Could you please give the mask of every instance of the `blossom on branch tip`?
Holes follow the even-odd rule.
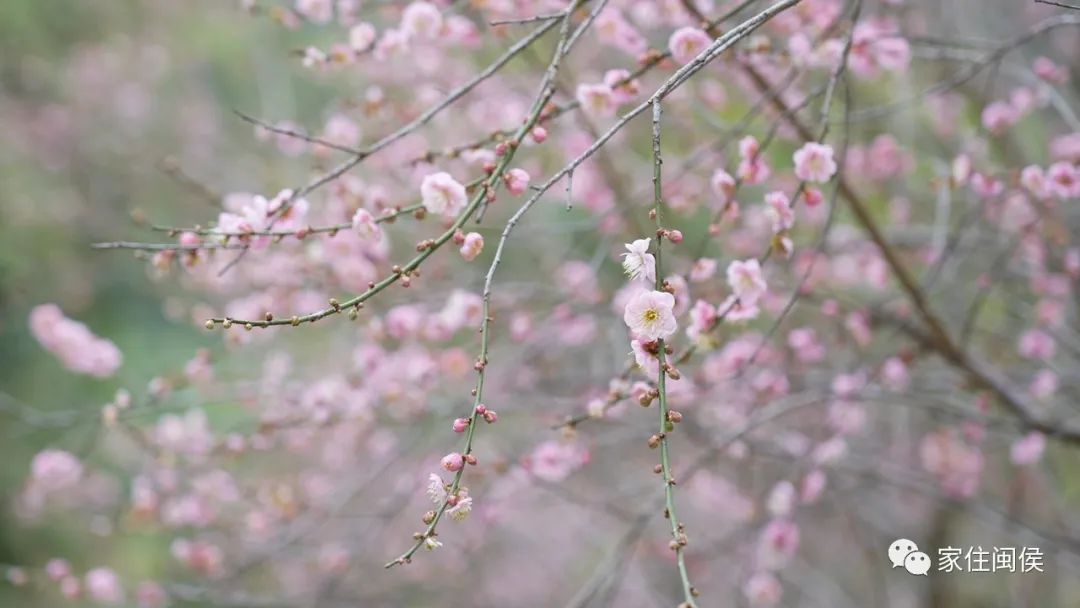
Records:
[[[670,293],[655,291],[642,291],[627,303],[624,312],[624,321],[634,335],[647,341],[652,341],[665,338],[673,334],[677,328],[677,324],[674,314],[675,297]]]

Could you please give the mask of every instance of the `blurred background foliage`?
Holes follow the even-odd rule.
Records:
[[[33,453],[48,445],[80,446],[91,463],[100,407],[123,385],[137,394],[156,373],[180,368],[198,348],[220,342],[197,330],[187,318],[169,318],[161,302],[171,294],[170,284],[151,282],[145,264],[126,253],[90,250],[92,242],[146,236],[132,221],[133,209],[160,223],[190,224],[215,215],[211,200],[164,168],[178,167],[192,179],[220,193],[263,185],[284,187],[304,175],[301,163],[289,163],[254,140],[252,127],[231,114],[232,108],[278,119],[316,120],[332,91],[316,82],[295,87],[299,67],[285,55],[310,31],[289,32],[265,19],[252,19],[227,1],[148,2],[133,1],[6,0],[0,4],[0,195],[0,444],[4,459],[0,471],[0,563],[38,563],[60,553],[79,559],[74,543],[86,543],[87,531],[56,527],[22,530],[7,511]],[[115,341],[126,357],[118,377],[104,381],[69,373],[30,336],[26,319],[32,306],[53,301],[68,314]],[[156,564],[148,558],[164,552],[139,550],[155,541],[125,534],[125,544],[108,545],[118,552],[108,558],[136,573],[151,577]],[[80,423],[69,428],[32,428],[16,423],[16,414],[29,408],[44,411],[80,410]],[[19,606],[26,599],[0,584],[0,606]]]

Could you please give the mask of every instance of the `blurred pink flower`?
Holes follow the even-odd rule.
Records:
[[[833,157],[833,151],[831,146],[808,142],[794,153],[795,174],[800,180],[819,183],[827,182],[837,171],[837,165]]]
[[[712,40],[704,31],[694,27],[684,27],[673,32],[669,39],[668,47],[673,59],[680,64],[684,64],[690,62],[710,44]]]
[[[111,377],[122,364],[122,355],[118,348],[109,340],[96,336],[82,323],[65,317],[59,308],[53,304],[46,304],[35,307],[30,314],[29,323],[31,331],[40,344],[54,355],[71,371],[101,378]]]

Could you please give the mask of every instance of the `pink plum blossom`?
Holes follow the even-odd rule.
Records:
[[[837,172],[837,165],[833,157],[833,151],[831,146],[808,142],[794,153],[795,173],[800,180],[818,183],[825,183]]]
[[[409,4],[405,9],[402,16],[402,30],[411,37],[426,39],[432,39],[438,36],[443,25],[443,17],[438,8],[430,2],[418,1]]]
[[[741,180],[750,185],[762,183],[770,177],[771,169],[761,153],[759,141],[752,136],[745,136],[739,143],[740,162],[736,174]]]
[[[31,464],[31,478],[34,484],[46,492],[60,491],[71,487],[79,481],[83,473],[82,463],[73,455],[63,450],[48,449],[38,453],[34,458]]]
[[[776,570],[787,564],[798,550],[800,538],[799,529],[795,523],[786,519],[773,519],[764,528],[759,538],[757,558],[759,566],[771,570]]]
[[[1037,432],[1032,432],[1013,443],[1010,449],[1010,459],[1012,463],[1018,466],[1028,466],[1037,463],[1041,458],[1045,449],[1046,441],[1044,434]]]
[[[423,180],[421,186],[421,192],[422,202],[425,208],[429,212],[449,217],[457,216],[464,208],[467,202],[466,188],[446,172],[437,172],[426,176]]]
[[[452,472],[460,471],[465,463],[463,457],[460,453],[454,452],[443,457],[440,463],[443,469]]]
[[[585,112],[595,117],[610,117],[614,115],[618,105],[611,87],[605,84],[583,84],[578,85],[576,92],[576,98]]]
[[[677,328],[677,324],[674,313],[675,297],[670,293],[654,291],[642,291],[626,304],[624,315],[624,321],[634,335],[650,341],[666,338],[673,334]]]
[[[788,198],[783,192],[776,191],[766,194],[765,199],[766,207],[765,212],[772,225],[772,232],[779,233],[789,230],[793,227],[795,217]]]
[[[366,240],[371,240],[377,242],[382,239],[382,231],[369,211],[361,208],[356,211],[352,218],[352,226],[354,231]]]
[[[504,177],[507,188],[511,194],[519,196],[525,193],[528,187],[530,177],[528,173],[522,169],[518,168],[514,168],[509,170]]]
[[[712,41],[704,31],[693,27],[684,27],[674,31],[669,39],[668,46],[673,58],[680,64],[688,63],[706,48]]]
[[[782,598],[783,590],[781,583],[772,573],[765,571],[754,573],[742,586],[743,594],[751,607],[756,608],[771,608],[779,605]]]
[[[530,473],[540,479],[554,483],[561,481],[589,462],[589,452],[574,442],[565,442],[550,440],[538,445],[527,458],[525,464]]]
[[[85,588],[90,599],[99,604],[118,605],[124,603],[124,592],[119,578],[113,570],[105,568],[96,568],[87,572],[85,576]]]
[[[469,232],[465,237],[460,249],[460,253],[465,260],[470,261],[474,260],[481,252],[484,246],[484,239],[478,232]]]
[[[765,294],[767,287],[760,264],[756,259],[737,261],[730,262],[727,270],[727,282],[740,302],[747,306],[753,306]]]

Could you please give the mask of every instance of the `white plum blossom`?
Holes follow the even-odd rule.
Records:
[[[446,485],[438,474],[432,472],[429,476],[429,480],[426,492],[431,501],[436,504],[441,504],[446,500],[447,496]]]
[[[656,279],[655,270],[656,263],[654,255],[648,252],[651,240],[650,238],[636,240],[624,246],[628,250],[623,255],[623,269],[631,280],[643,280],[649,283],[654,283]]]

